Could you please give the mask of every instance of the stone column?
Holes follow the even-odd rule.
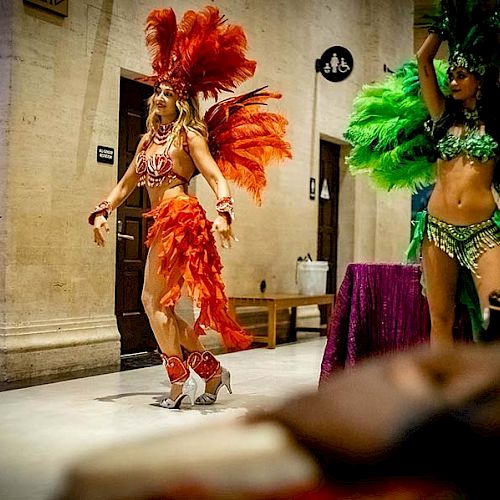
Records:
[[[108,78],[119,80],[119,67],[104,75],[105,49],[97,44],[91,44],[87,5],[74,2],[70,18],[63,19],[19,2],[5,2],[13,6],[2,18],[2,41],[9,53],[1,59],[4,86],[0,99],[1,119],[0,136],[1,158],[7,162],[0,172],[0,189],[5,191],[1,197],[0,241],[2,259],[0,271],[3,301],[0,328],[0,381],[4,382],[105,367],[111,369],[119,366],[120,341],[114,314],[114,235],[110,234],[110,245],[100,253],[93,247],[91,229],[86,222],[88,212],[116,180],[116,170],[95,168],[95,129],[113,123],[105,133],[106,143],[115,145],[117,135],[116,110],[118,95],[107,91],[106,104],[99,109],[99,98]],[[94,40],[105,36],[110,14],[101,12],[97,17]],[[98,114],[102,109],[110,118],[106,121]]]

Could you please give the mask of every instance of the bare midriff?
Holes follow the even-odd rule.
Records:
[[[147,191],[149,196],[152,208],[154,208],[162,202],[180,195],[187,193],[187,184],[178,179],[174,179],[169,183],[167,179],[161,185],[154,187],[147,187]],[[195,166],[190,156],[182,148],[172,145],[169,149],[168,153],[173,163],[173,169],[175,173],[179,174],[186,179],[191,179],[195,170]],[[159,146],[155,144],[151,144],[146,151],[147,156],[157,153],[165,153],[165,146]]]
[[[497,208],[491,189],[496,161],[492,160],[483,163],[477,160],[472,160],[463,154],[450,160],[439,159],[437,165],[437,180],[428,204],[428,212],[433,216],[450,224],[459,225],[467,225],[487,220]]]

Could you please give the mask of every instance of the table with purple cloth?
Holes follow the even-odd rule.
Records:
[[[361,359],[378,354],[405,349],[416,344],[428,342],[430,331],[430,320],[427,300],[422,293],[420,265],[354,263],[348,266],[337,296],[328,325],[327,340],[321,367],[320,383],[337,370],[352,366]],[[454,329],[454,335],[457,339],[468,340],[472,338],[470,324],[464,310],[458,309]]]

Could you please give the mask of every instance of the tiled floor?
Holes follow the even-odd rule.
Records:
[[[233,396],[221,391],[219,401],[212,407],[183,406],[183,410],[171,411],[158,407],[158,402],[169,389],[162,365],[113,373],[8,391],[0,393],[0,500],[40,500],[51,499],[57,491],[67,465],[79,456],[100,446],[157,433],[171,432],[214,419],[233,419],[246,414],[249,410],[271,407],[297,391],[313,389],[317,386],[325,339],[314,334],[303,334],[297,343],[280,345],[275,351],[263,348],[223,355],[219,358],[232,374]]]

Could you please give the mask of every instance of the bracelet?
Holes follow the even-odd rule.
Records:
[[[95,218],[99,215],[100,215],[104,216],[107,220],[112,210],[110,201],[104,200],[97,205],[89,216],[88,218],[88,222],[90,225],[94,225]]]
[[[443,42],[447,40],[446,35],[443,31],[439,31],[435,29],[429,28],[428,30],[428,34],[434,34],[438,36],[441,42]]]
[[[225,217],[229,225],[232,223],[235,217],[234,210],[234,201],[232,197],[224,197],[217,200],[216,206],[216,210],[218,214]]]

